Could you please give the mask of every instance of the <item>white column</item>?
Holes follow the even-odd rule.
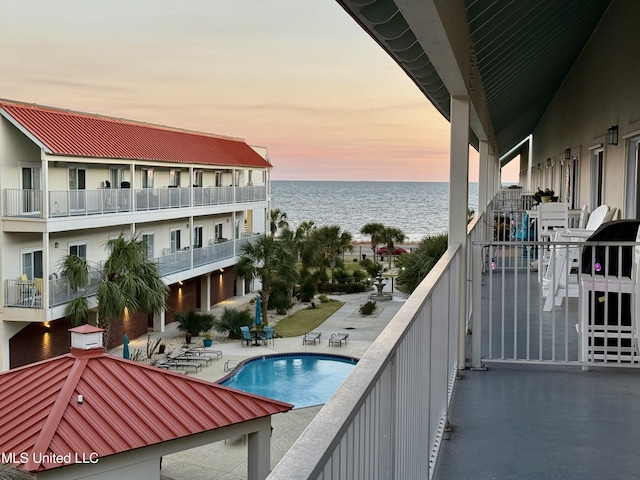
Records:
[[[156,332],[164,332],[166,327],[165,320],[166,320],[165,315],[165,310],[163,310],[159,313],[154,313],[153,316],[153,331]]]
[[[532,167],[533,157],[533,148],[532,144],[533,140],[533,135],[530,135],[529,138],[528,162],[527,171],[527,183],[526,187],[529,191],[533,191]]]
[[[263,480],[270,474],[270,444],[271,428],[257,431],[248,435],[248,474],[247,478],[250,480]]]
[[[479,188],[478,209],[478,213],[486,212],[486,208],[492,196],[493,187],[490,174],[490,169],[492,168],[489,157],[489,146],[487,141],[480,141],[479,148]]]
[[[462,249],[460,257],[460,275],[458,281],[458,310],[459,348],[458,369],[465,369],[466,323],[466,300],[467,256],[466,251],[467,227],[468,189],[470,102],[468,97],[452,97],[450,117],[451,128],[450,167],[449,231],[448,245],[460,243]]]
[[[200,285],[201,287],[201,310],[204,312],[209,312],[211,308],[211,273],[202,276]]]

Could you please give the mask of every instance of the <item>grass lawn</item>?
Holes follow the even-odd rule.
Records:
[[[316,308],[308,308],[299,310],[291,316],[280,320],[274,328],[275,333],[281,337],[292,337],[305,334],[317,327],[342,306],[345,302],[332,300],[327,303],[316,303]]]

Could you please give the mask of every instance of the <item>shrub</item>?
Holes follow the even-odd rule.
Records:
[[[397,259],[396,263],[399,269],[397,285],[400,290],[406,293],[412,293],[446,251],[448,247],[448,234],[437,235],[425,237],[418,246],[411,254],[403,255]]]
[[[189,309],[184,312],[175,312],[175,320],[177,329],[183,332],[189,333],[193,336],[197,336],[201,332],[210,330],[215,322],[215,317],[212,315],[196,311],[192,309]]]
[[[240,327],[243,326],[252,326],[254,319],[253,314],[246,310],[237,310],[229,308],[225,308],[219,321],[214,322],[213,327],[216,331],[223,333],[228,332],[229,338],[234,339],[242,338]]]
[[[274,291],[271,295],[269,299],[269,307],[276,310],[277,314],[282,315],[286,314],[287,310],[291,307],[291,303],[288,298],[286,293],[279,289]]]
[[[360,265],[364,268],[370,277],[375,277],[379,271],[383,270],[383,268],[382,264],[378,262],[374,262],[369,259],[367,259],[362,261]]]
[[[363,270],[361,269],[357,269],[353,271],[353,274],[352,274],[355,281],[359,281],[368,277],[367,273]]]
[[[376,302],[374,301],[369,301],[364,304],[360,306],[359,310],[362,315],[370,315],[375,311],[376,307]]]
[[[300,300],[303,302],[307,302],[311,301],[317,292],[317,280],[311,276],[307,276],[309,277],[305,278],[300,287]]]
[[[321,294],[320,296],[319,294],[318,300],[322,303],[326,303],[330,302],[330,301],[329,297],[325,294]]]

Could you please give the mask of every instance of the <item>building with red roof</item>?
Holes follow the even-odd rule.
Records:
[[[255,479],[265,478],[269,472],[271,415],[289,411],[292,405],[239,391],[195,378],[106,354],[101,343],[102,329],[85,325],[71,329],[71,353],[0,373],[0,461],[36,475],[38,479],[68,479],[160,478],[161,456],[240,435],[248,435],[248,477]]]
[[[2,309],[0,315],[0,370],[20,366],[68,352],[68,323],[65,319],[65,307],[71,299],[84,294],[94,307],[97,278],[84,291],[73,290],[61,273],[61,260],[73,253],[97,265],[108,257],[106,242],[122,234],[143,239],[170,290],[166,312],[152,316],[133,314],[111,324],[109,348],[121,343],[125,333],[132,339],[146,333],[149,327],[160,332],[173,320],[174,312],[191,308],[207,311],[218,302],[253,287],[235,279],[233,271],[243,244],[256,235],[267,231],[270,200],[270,162],[266,148],[249,146],[243,139],[0,99],[0,186],[2,190]]]

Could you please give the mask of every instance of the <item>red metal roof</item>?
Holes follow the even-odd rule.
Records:
[[[33,472],[64,466],[59,463],[38,463],[33,460],[43,454],[72,455],[71,463],[75,462],[75,454],[89,456],[95,452],[101,457],[195,434],[290,410],[293,405],[242,392],[216,384],[106,354],[102,348],[83,351],[82,355],[68,354],[5,372],[0,374],[0,453],[17,455],[14,467]],[[25,454],[28,461],[22,462],[19,454]],[[82,404],[78,404],[78,394],[83,396]]]
[[[65,156],[71,156],[158,161],[241,167],[271,168],[270,164],[241,139],[225,137],[126,120],[10,101],[0,100],[0,109],[47,149],[48,153]]]

